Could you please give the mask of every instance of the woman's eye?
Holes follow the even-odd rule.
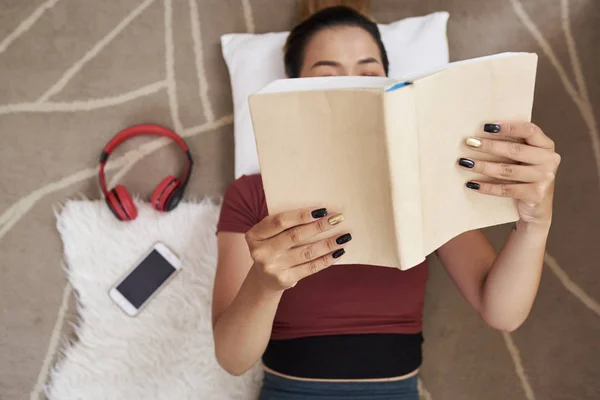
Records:
[[[378,63],[368,63],[370,64],[362,65],[358,65],[356,71],[356,73],[361,75],[362,76],[368,76],[381,77],[386,75],[383,67]]]
[[[324,68],[317,70],[313,71],[313,76],[322,77],[330,77],[335,76],[337,75],[336,71],[335,71],[330,68]]]

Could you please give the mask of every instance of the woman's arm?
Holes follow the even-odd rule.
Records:
[[[216,358],[221,366],[232,375],[241,375],[252,367],[261,357],[268,343],[275,314],[282,292],[265,291],[260,285],[256,275],[252,270],[253,261],[250,255],[244,234],[238,233],[220,232],[218,236],[218,259],[213,296],[213,307],[212,316]]]
[[[245,234],[223,232],[218,234],[218,261],[213,294],[213,330],[216,359],[225,370],[234,375],[241,375],[259,361],[269,341],[276,311],[283,291],[292,287],[300,280],[324,269],[339,261],[344,252],[345,245],[352,237],[348,234],[335,238],[328,238],[306,245],[301,245],[315,236],[327,231],[342,221],[341,215],[325,218],[326,210],[297,210],[266,217]]]
[[[554,143],[535,125],[528,123],[487,124],[488,133],[503,135],[508,141],[496,141],[481,139],[470,143],[478,151],[515,160],[516,164],[503,164],[472,160],[460,165],[493,178],[516,183],[502,183],[470,182],[469,187],[484,194],[517,199],[520,218],[498,255],[480,230],[465,233],[448,242],[437,251],[440,260],[463,295],[481,315],[490,326],[505,331],[512,331],[519,327],[529,314],[539,286],[547,238],[551,224],[554,178],[561,159],[554,150]],[[522,144],[518,139],[525,140]]]
[[[439,249],[437,255],[462,294],[479,313],[486,323],[492,327],[504,331],[514,331],[525,321],[532,307],[539,284],[543,263],[543,257],[548,230],[542,227],[535,226],[519,221],[516,230],[512,231],[501,250],[497,255],[492,245],[481,231],[471,231],[454,238]]]

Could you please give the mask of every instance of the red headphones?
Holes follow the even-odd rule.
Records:
[[[107,143],[100,156],[99,179],[102,190],[109,208],[120,221],[130,221],[135,219],[138,213],[132,197],[123,185],[117,185],[114,189],[108,190],[106,184],[104,169],[110,154],[122,143],[133,137],[145,135],[157,135],[167,137],[173,140],[185,151],[188,161],[186,171],[182,180],[170,175],[163,179],[151,195],[151,206],[158,211],[170,211],[174,209],[182,198],[191,174],[193,162],[188,146],[182,138],[174,132],[162,126],[151,124],[140,124],[126,128],[120,132]]]

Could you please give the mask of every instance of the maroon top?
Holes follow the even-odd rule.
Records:
[[[362,265],[337,264],[304,279],[294,287],[285,291],[278,306],[271,336],[272,340],[326,335],[376,333],[419,333],[422,329],[422,314],[426,282],[428,277],[428,266],[426,261],[406,271],[393,268]],[[260,175],[244,175],[231,184],[225,195],[218,224],[217,231],[245,233],[252,227],[268,215],[266,200]]]

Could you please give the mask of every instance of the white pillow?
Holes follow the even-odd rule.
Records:
[[[275,80],[285,78],[283,59],[283,47],[289,32],[260,34],[226,34],[221,37],[222,52],[230,74],[234,109],[235,173],[235,178],[260,172],[259,164],[248,102],[249,96]],[[438,67],[449,62],[448,46],[446,32],[447,22],[450,15],[446,12],[437,12],[425,16],[408,18],[389,24],[379,24],[383,42],[387,51],[390,64],[389,76],[398,79],[410,72]]]

